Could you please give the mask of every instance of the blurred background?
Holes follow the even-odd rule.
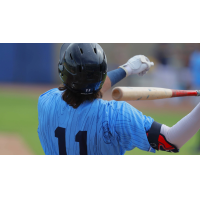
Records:
[[[38,138],[37,131],[38,122],[37,115],[37,102],[39,95],[52,88],[58,87],[61,82],[58,77],[57,66],[59,59],[59,52],[62,44],[34,43],[29,44],[27,43],[19,44],[21,43],[0,43],[0,114],[0,154],[7,155],[34,154],[39,155],[44,154]],[[112,43],[100,43],[107,56],[108,64],[108,71],[115,69],[126,62],[135,55],[145,55],[155,64],[146,76],[142,77],[135,75],[122,80],[117,86],[134,86],[138,87],[143,86],[160,87],[174,89],[200,89],[200,44],[168,44],[156,44],[150,43],[146,44]],[[128,102],[136,108],[143,112],[143,114],[153,117],[157,121],[172,127],[178,121],[192,110],[199,101],[199,97],[185,97],[183,98],[177,98],[161,100],[147,101]],[[198,132],[187,144],[182,147],[179,154],[186,155],[200,154],[200,136]],[[135,149],[125,154],[138,155],[145,154],[153,155],[147,152],[143,152],[138,149]],[[111,100],[111,90],[104,95],[103,99],[107,100]],[[157,155],[164,155],[169,153],[161,152],[156,152]]]

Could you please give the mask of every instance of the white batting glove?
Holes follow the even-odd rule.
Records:
[[[146,74],[149,70],[151,66],[154,66],[154,63],[149,60],[148,58],[143,55],[139,55],[135,56],[130,59],[129,59],[127,63],[119,67],[125,70],[126,72],[126,76],[129,76],[133,74],[139,74],[137,75],[142,76]]]

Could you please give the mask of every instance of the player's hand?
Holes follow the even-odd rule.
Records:
[[[153,62],[149,62],[151,61],[146,57],[143,55],[139,55],[135,56],[130,59],[129,59],[127,63],[119,67],[122,68],[126,71],[127,76],[134,74],[137,74],[141,76],[145,75],[149,70],[151,66],[155,65],[154,64]]]

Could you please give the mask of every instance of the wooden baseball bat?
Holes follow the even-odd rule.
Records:
[[[151,87],[117,87],[112,90],[112,98],[117,101],[123,101],[142,100],[152,100],[170,98],[174,97],[193,96],[200,96],[200,90],[176,90],[163,88]]]

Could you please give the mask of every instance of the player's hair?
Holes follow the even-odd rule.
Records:
[[[70,90],[65,86],[63,85],[64,84],[60,85],[58,89],[61,91],[64,91],[62,97],[65,102],[70,106],[71,106],[76,109],[77,108],[84,102],[86,101],[90,101],[91,102],[95,100],[95,99],[102,98],[102,96],[103,96],[101,91],[99,91],[93,94],[84,95],[79,93],[75,93]]]

